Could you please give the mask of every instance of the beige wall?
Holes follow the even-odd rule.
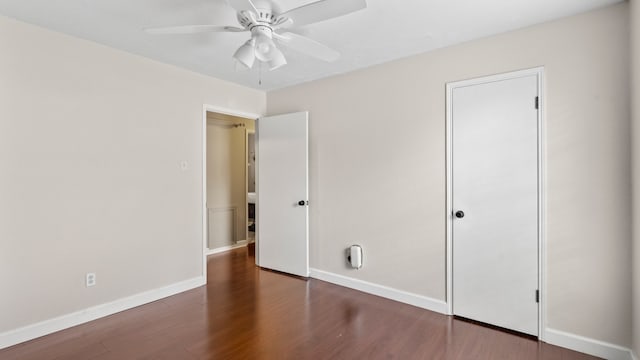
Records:
[[[633,286],[633,349],[637,357],[640,353],[640,0],[631,0],[630,5],[631,9],[630,13],[631,23],[631,49],[632,53],[631,60],[632,82],[631,102],[632,120],[632,138],[633,150],[632,154],[633,184]]]
[[[99,45],[0,17],[0,198],[0,333],[99,304],[200,276],[202,272],[202,111],[204,103],[252,113],[264,113],[266,97],[263,93],[121,52]],[[97,272],[97,286],[90,288],[84,287],[85,272]],[[183,172],[179,164],[188,160],[189,168]]]
[[[444,228],[444,83],[451,81],[542,65],[546,67],[547,188],[548,192],[548,327],[625,346],[631,345],[631,301],[629,128],[627,3],[606,9],[425,54],[333,78],[269,93],[269,113],[310,110],[311,263],[313,267],[443,300],[445,295]],[[0,298],[1,332],[201,275],[201,160],[202,103],[262,114],[267,103],[263,93],[0,17],[0,190],[0,282],[4,296]],[[354,242],[364,245],[367,266],[357,272],[344,268],[343,249]],[[635,265],[635,350],[640,348],[640,266]],[[84,288],[84,273],[97,272],[98,286]],[[191,164],[185,172],[179,168],[183,159]],[[633,138],[640,139],[640,126],[635,126]],[[632,14],[638,20],[638,5],[634,4]],[[635,246],[636,259],[640,259],[640,246]],[[636,90],[634,109],[640,104]]]
[[[240,240],[247,240],[247,152],[246,132],[255,130],[255,120],[246,119],[210,112],[207,115],[207,207],[215,213],[210,213],[209,226],[215,226],[216,220],[223,218],[228,209],[235,209],[235,238],[233,242]],[[210,228],[209,239],[210,237],[209,248],[213,249],[234,244],[223,237],[215,235],[221,233]],[[243,126],[233,127],[234,124]],[[225,224],[216,224],[222,226]]]
[[[360,71],[268,93],[268,114],[310,110],[310,201],[314,204],[310,209],[311,267],[438,299],[445,300],[445,86],[447,82],[544,65],[546,73],[546,95],[547,245],[547,327],[624,346],[631,344],[630,240],[630,205],[628,63],[627,3],[613,7],[412,57]],[[354,242],[363,245],[366,265],[358,272],[344,267],[343,249]]]

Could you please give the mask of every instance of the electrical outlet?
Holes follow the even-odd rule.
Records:
[[[89,287],[96,285],[96,274],[94,273],[87,273],[86,276],[86,286]]]

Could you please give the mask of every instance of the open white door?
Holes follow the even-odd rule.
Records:
[[[308,112],[262,117],[257,122],[257,215],[256,229],[257,233],[257,251],[256,262],[261,267],[305,277],[309,277],[308,232],[308,138],[307,132]]]

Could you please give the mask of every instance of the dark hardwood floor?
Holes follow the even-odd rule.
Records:
[[[208,285],[149,304],[5,349],[0,351],[0,359],[282,359],[595,359],[589,356],[504,332],[316,280],[304,280],[258,269],[245,247],[230,252],[211,256],[208,261]]]

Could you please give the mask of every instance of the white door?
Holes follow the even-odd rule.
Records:
[[[261,118],[257,121],[257,219],[256,223],[257,239],[257,252],[256,261],[259,266],[270,269],[305,277],[309,277],[308,232],[308,138],[307,132],[308,112],[295,113]]]
[[[538,130],[538,75],[530,74],[519,77],[462,86],[453,86],[451,91],[452,167],[452,191],[453,313],[459,316],[533,335],[538,334]]]

